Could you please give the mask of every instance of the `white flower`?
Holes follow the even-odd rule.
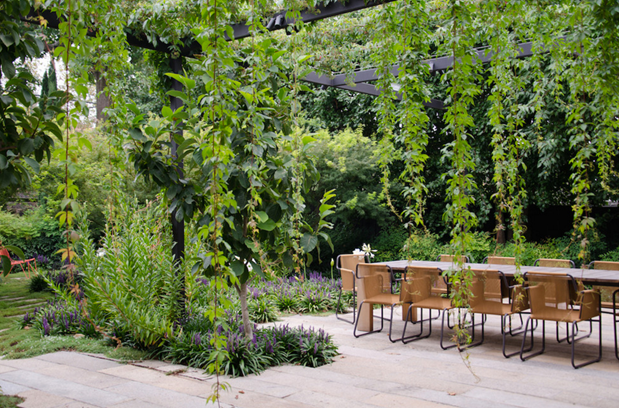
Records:
[[[374,256],[374,252],[376,252],[376,250],[372,250],[370,244],[365,244],[365,242],[362,246],[362,249],[363,253],[367,255],[371,258],[375,257]]]
[[[102,248],[98,250],[97,251],[96,255],[99,257],[102,257],[106,255],[106,253],[105,249]]]

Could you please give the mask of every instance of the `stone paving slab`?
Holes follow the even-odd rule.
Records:
[[[92,371],[65,365],[55,364],[55,366],[39,369],[37,372],[47,376],[62,380],[93,387],[103,389],[124,383],[124,379],[113,376],[100,372]]]
[[[55,363],[62,363],[63,365],[67,365],[92,371],[96,371],[117,366],[118,364],[115,362],[107,359],[99,358],[78,353],[62,351],[37,357],[38,359]]]
[[[65,398],[94,405],[100,407],[104,407],[124,401],[129,400],[126,396],[105,390],[101,390],[97,388],[58,379],[34,372],[21,370],[17,370],[9,373],[0,374],[0,380],[2,380],[29,387],[54,395]]]
[[[164,408],[164,407],[160,405],[156,405],[152,403],[142,401],[138,400],[133,400],[125,402],[115,405],[114,405],[109,408]]]
[[[18,394],[22,392],[31,390],[31,388],[11,382],[2,380],[0,380],[0,388],[5,395],[14,395]]]
[[[22,403],[18,407],[25,408],[53,408],[62,407],[75,402],[74,400],[62,397],[38,390],[28,390],[30,391],[20,392],[18,395],[26,400]]]
[[[169,390],[195,396],[203,395],[211,388],[208,382],[194,380],[166,374],[156,370],[143,368],[130,365],[119,366],[99,371],[114,377],[132,381],[139,383],[151,385],[162,389]]]
[[[188,408],[195,408],[214,407],[214,404],[205,404],[205,399],[199,397],[168,390],[164,390],[152,385],[140,383],[133,381],[128,381],[123,384],[108,388],[108,391],[128,397],[128,399],[134,399],[157,405],[164,407],[175,408],[179,407]],[[227,408],[228,407],[225,403],[223,406]]]

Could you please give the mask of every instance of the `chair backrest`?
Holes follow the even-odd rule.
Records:
[[[576,266],[572,260],[560,259],[549,259],[541,258],[534,261],[534,266],[545,267],[569,268],[573,268]]]
[[[379,274],[374,275],[370,275],[363,277],[363,284],[362,289],[363,293],[360,293],[360,296],[365,297],[365,300],[384,293],[384,284],[383,275]]]
[[[353,291],[355,287],[354,278],[354,273],[353,271],[348,269],[340,268],[340,271],[342,283],[342,290],[347,291]]]
[[[447,293],[447,284],[441,268],[435,268],[424,266],[407,266],[404,273],[405,281],[410,281],[417,279],[428,278],[427,282],[432,290],[432,296],[437,296],[443,293]],[[413,290],[410,287],[409,290]]]
[[[532,314],[548,313],[551,314],[561,310],[565,311],[571,309],[574,303],[577,299],[577,285],[575,280],[571,275],[562,273],[552,272],[529,272],[524,274],[529,286],[529,291]]]
[[[456,256],[452,255],[442,254],[437,257],[436,261],[445,262],[454,262]],[[459,258],[461,263],[469,263],[469,259],[468,256],[462,255]]]
[[[342,254],[338,255],[336,264],[338,269],[346,269],[351,271],[355,271],[358,263],[365,263],[365,254]]]
[[[489,264],[502,265],[515,265],[515,257],[504,257],[492,256],[488,256],[485,260],[484,264],[485,263]]]
[[[402,283],[400,294],[400,300],[406,303],[415,303],[436,295],[432,290],[433,286],[433,278],[431,274],[420,274],[415,277]]]
[[[508,296],[509,290],[507,281],[504,275],[501,271],[497,270],[471,269],[475,276],[475,281],[479,282],[477,290],[482,290],[481,294],[473,291],[473,295],[477,298],[480,294],[480,300],[490,301],[502,303],[503,299]]]
[[[356,266],[356,279],[364,278],[368,276],[378,275],[382,277],[383,291],[385,293],[391,293],[391,283],[393,278],[393,274],[392,270],[389,266],[382,264],[358,263]]]
[[[589,267],[590,269],[605,270],[619,270],[619,262],[601,261],[594,261],[590,263]],[[593,268],[590,267],[593,266]]]

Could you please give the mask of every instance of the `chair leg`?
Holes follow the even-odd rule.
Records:
[[[509,316],[510,322],[510,329],[509,333],[513,338],[516,334],[520,334],[524,333],[524,337],[526,338],[526,330],[520,330],[517,332],[511,332],[511,315],[507,314],[501,317],[502,333],[502,351],[505,358],[509,358],[516,355],[521,354],[522,348],[514,352],[510,353],[506,353],[506,340],[508,331],[503,329],[506,320]],[[529,348],[523,351],[528,352],[532,350],[532,343]],[[521,324],[521,328],[522,326],[525,324]]]
[[[617,325],[618,321],[617,316],[617,295],[619,294],[619,290],[615,290],[613,293],[613,327],[614,331],[615,349],[615,355],[618,360],[619,360],[619,349],[617,331]]]
[[[572,333],[571,338],[572,354],[571,358],[572,366],[576,369],[580,368],[593,363],[600,361],[602,356],[602,318],[599,314],[597,321],[599,325],[599,346],[598,357],[589,361],[584,362],[579,364],[575,364],[575,345],[577,341],[583,338],[589,337],[591,334],[590,332],[588,336],[581,336],[579,339],[575,337],[576,330],[576,326],[577,322],[572,322]]]
[[[534,333],[535,329],[531,321],[533,320],[529,317],[525,326],[525,335],[523,338],[521,350],[520,355],[521,360],[524,361],[529,359],[533,357],[544,353],[545,349],[545,320],[542,320],[542,346],[541,350],[529,354],[525,356],[525,351],[529,351],[533,349],[534,343]],[[530,321],[531,323],[531,347],[527,350],[524,349],[526,337],[526,332],[528,328]]]
[[[472,333],[471,338],[471,343],[463,346],[463,347],[458,346],[459,351],[463,351],[470,348],[479,346],[484,342],[485,330],[485,323],[487,319],[487,315],[482,314],[481,323],[475,323],[475,314],[472,313],[471,316],[472,321],[471,328]],[[481,339],[477,342],[475,342],[475,326],[481,326]]]
[[[449,315],[451,313],[449,313],[448,309],[444,309],[443,311],[443,315],[441,329],[440,343],[440,347],[444,350],[450,349],[455,347],[459,347],[458,343],[447,346],[444,346],[444,334],[445,318],[445,314]],[[455,323],[453,327],[449,327],[449,316],[448,317],[448,327],[451,329],[455,327]]]
[[[397,342],[398,341],[403,341],[404,337],[404,330],[401,337],[397,339],[393,339],[392,336],[392,331],[393,317],[394,309],[396,305],[397,304],[392,304],[391,307],[391,312],[389,330],[389,340],[393,343]]]
[[[352,321],[348,319],[343,318],[339,316],[338,312],[340,308],[341,300],[343,292],[343,288],[340,288],[340,290],[336,307],[336,310],[335,315],[337,319],[344,321],[348,323],[353,324],[355,323],[355,310],[356,308],[354,304],[354,290],[353,293],[353,317]]]
[[[406,332],[407,326],[410,321],[412,313],[413,304],[408,309],[402,336],[402,342],[405,344],[418,340],[428,338],[431,334],[432,329],[432,325],[431,310],[429,312],[431,318],[423,319],[423,308],[418,308],[420,315],[421,319],[416,322],[410,322],[414,324],[420,323],[420,332],[414,335],[406,336]],[[428,321],[429,325],[429,333],[423,337],[424,326],[424,321]]]
[[[514,329],[512,323],[512,315],[509,315],[509,321],[510,323],[509,332],[511,336],[514,336],[522,333],[524,324],[521,313],[517,313],[520,320],[520,326]]]
[[[353,333],[354,337],[356,337],[356,338],[370,334],[377,333],[383,330],[383,320],[382,316],[383,312],[383,307],[381,304],[381,320],[380,318],[381,325],[380,329],[371,331],[361,334],[357,335],[357,328],[359,319],[356,319],[354,326]],[[362,307],[365,302],[366,301],[362,301],[359,305],[358,311],[358,315],[362,314],[361,313]],[[370,307],[372,306],[370,303]]]

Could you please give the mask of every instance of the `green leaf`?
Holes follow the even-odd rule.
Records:
[[[18,256],[21,259],[25,259],[23,251],[19,248],[15,246],[11,245],[5,245],[4,248]]]
[[[310,252],[315,249],[318,243],[318,237],[314,235],[307,233],[305,233],[301,238],[300,243],[303,250],[306,253]]]
[[[249,104],[253,103],[253,99],[254,99],[252,94],[239,90],[240,93],[244,96],[248,103]]]
[[[304,146],[315,141],[316,141],[316,139],[308,135],[307,135],[302,138],[302,142]]]
[[[172,73],[166,73],[166,75],[180,82],[186,87],[189,89],[194,89],[196,84],[195,80],[176,74]]]
[[[12,61],[9,61],[5,59],[3,59],[1,65],[3,73],[5,74],[8,79],[13,78],[15,75],[15,67]]]
[[[288,172],[284,169],[279,168],[281,169],[276,170],[274,175],[274,179],[278,180],[283,179],[286,177],[287,173]]]
[[[268,231],[271,231],[276,228],[277,225],[276,222],[270,219],[265,222],[258,223],[257,226],[260,229]]]
[[[256,215],[260,220],[262,222],[266,222],[269,218],[267,213],[263,211],[258,211],[257,210]]]
[[[240,260],[236,260],[231,262],[230,267],[235,276],[239,277],[242,276],[245,270],[245,266]]]
[[[8,168],[8,162],[6,158],[7,157],[2,154],[0,154],[0,170],[4,170]]]
[[[31,167],[36,174],[39,174],[40,168],[40,167],[39,163],[35,160],[29,157],[24,157],[25,162]]]
[[[129,130],[129,133],[132,139],[143,142],[147,140],[147,139],[144,135],[140,129],[134,128]]]
[[[0,255],[0,256],[2,260],[3,272],[3,276],[7,276],[11,269],[11,262],[10,258],[9,258],[4,255]]]
[[[163,106],[162,111],[162,116],[166,118],[170,118],[173,114],[173,112],[170,107],[166,106]]]

